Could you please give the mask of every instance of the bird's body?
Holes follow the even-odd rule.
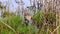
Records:
[[[31,25],[32,23],[32,19],[30,18],[32,18],[28,13],[24,13],[25,24],[27,25]]]

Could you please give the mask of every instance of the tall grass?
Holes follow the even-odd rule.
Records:
[[[49,23],[53,24],[55,22],[56,19],[55,19],[55,13],[51,11],[51,12],[44,13],[42,11],[38,11],[36,14],[34,14],[34,16],[32,18],[33,19],[33,23],[35,23],[30,26],[27,26],[24,24],[24,19],[22,19],[22,17],[20,16],[20,14],[16,15],[15,14],[9,14],[8,12],[6,12],[7,14],[3,13],[1,18],[0,18],[0,34],[28,34],[29,33],[29,34],[46,34],[47,33],[47,29],[48,29]],[[53,27],[50,27],[50,29],[53,29]],[[34,27],[36,26],[37,28]],[[8,16],[7,14],[9,14]],[[45,23],[47,23],[47,25]],[[3,23],[5,23],[3,24]],[[7,15],[7,16],[6,15]],[[2,21],[2,22],[1,21]],[[50,25],[51,26],[51,25]]]

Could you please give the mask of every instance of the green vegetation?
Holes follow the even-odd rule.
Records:
[[[0,32],[1,34],[15,34],[15,33],[18,33],[19,34],[20,33],[20,34],[28,34],[29,32],[31,34],[35,33],[35,30],[33,26],[27,26],[24,24],[24,21],[22,18],[19,14],[18,15],[15,15],[15,14],[10,14],[8,12],[3,13],[2,17],[0,18],[0,25],[1,27],[0,27]],[[2,23],[4,22],[5,24]],[[7,24],[7,25],[4,25]],[[10,26],[8,27],[8,26]],[[14,28],[12,29],[12,28]],[[9,15],[8,15],[9,14]],[[6,15],[7,15],[7,16]],[[2,29],[1,29],[2,28]],[[14,31],[15,30],[15,31]]]
[[[55,15],[54,12],[45,13],[45,14],[42,11],[38,11],[36,14],[34,14],[34,16],[32,17],[34,21],[34,24],[30,26],[27,26],[24,24],[24,21],[20,15],[20,14],[16,15],[14,13],[8,13],[8,12],[2,13],[2,17],[0,17],[0,32],[1,34],[16,34],[17,33],[17,34],[28,34],[29,33],[29,34],[37,34],[38,32],[41,32],[42,34],[46,34],[47,33],[47,29],[48,27],[42,25],[46,22],[46,17],[50,23],[54,23],[55,22]],[[35,26],[39,25],[39,29],[36,29]],[[53,27],[49,29],[52,29]],[[5,24],[2,23],[4,22]],[[5,24],[7,24],[6,26]],[[45,28],[42,27],[45,27]],[[34,25],[34,26],[33,25]],[[45,29],[46,28],[46,29]]]
[[[56,2],[54,0],[53,1],[52,0],[48,2],[47,0],[44,1],[45,0],[41,1],[41,0],[35,1],[35,0],[32,1],[32,0],[27,0],[30,1],[30,3],[31,5],[29,6],[27,5],[27,7],[24,6],[25,5],[25,2],[23,0],[14,0],[14,2],[11,2],[10,0],[7,1],[6,0],[3,2],[0,1],[0,14],[1,16],[0,16],[0,34],[60,34],[60,13],[59,12],[60,12],[60,8],[59,8],[60,6],[59,5],[60,5],[60,1],[58,1],[56,0]],[[28,25],[25,24],[28,23]],[[11,11],[10,9],[12,9]],[[15,5],[17,5],[15,6]],[[31,23],[32,22],[32,24]],[[2,0],[3,1],[3,0]],[[9,1],[10,1],[10,2]],[[11,7],[10,7],[11,6]]]

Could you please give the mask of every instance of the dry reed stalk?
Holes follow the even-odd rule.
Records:
[[[16,33],[14,34],[18,34],[12,27],[7,24],[3,22],[2,23],[14,32]]]

